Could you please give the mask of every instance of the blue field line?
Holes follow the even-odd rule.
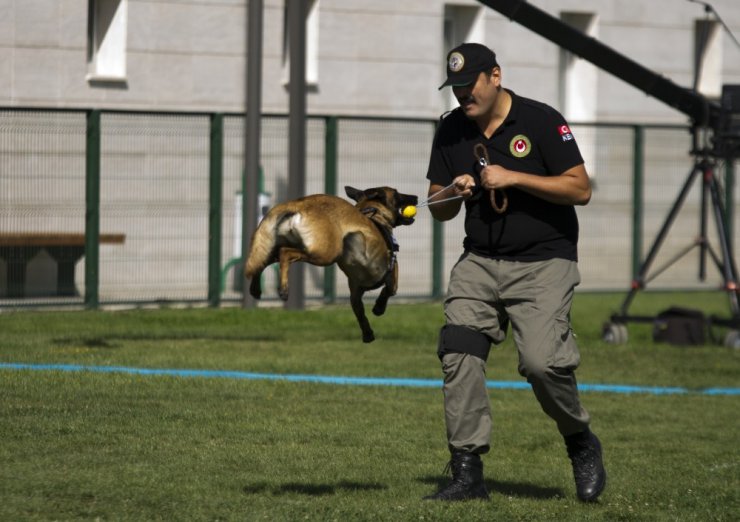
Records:
[[[117,373],[140,375],[236,379],[245,380],[262,380],[361,386],[382,386],[424,388],[442,388],[442,381],[438,379],[366,377],[356,377],[296,374],[280,374],[217,370],[145,368],[114,366],[94,366],[58,364],[0,363],[0,369],[9,370],[57,371],[70,372]],[[583,392],[599,392],[606,393],[667,395],[684,394],[721,395],[740,395],[740,388],[720,388],[692,389],[681,387],[670,387],[594,384],[579,383],[579,390]],[[487,388],[492,389],[519,390],[530,389],[530,385],[522,381],[487,381]]]

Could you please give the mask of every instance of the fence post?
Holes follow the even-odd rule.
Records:
[[[330,116],[325,118],[325,155],[324,193],[332,195],[336,195],[337,191],[337,162],[338,140],[338,119],[334,116]],[[333,303],[336,299],[336,291],[335,276],[336,270],[334,264],[324,268],[323,291],[325,303]]]
[[[208,298],[209,306],[216,307],[220,306],[221,283],[221,272],[222,204],[223,164],[223,113],[213,113],[210,118],[209,186],[209,229],[208,252]]]
[[[633,128],[634,133],[633,138],[633,163],[632,198],[632,281],[636,281],[640,272],[642,256],[643,230],[643,207],[644,203],[643,198],[644,162],[644,127],[636,124]]]
[[[307,90],[305,78],[306,72],[306,23],[307,5],[306,0],[294,0],[286,3],[287,26],[289,37],[290,62],[289,67],[289,83],[288,164],[288,176],[287,199],[295,199],[306,195],[306,110]],[[287,310],[303,310],[305,306],[305,265],[301,263],[293,263],[289,269],[288,276],[290,291],[284,305]]]
[[[85,198],[85,288],[84,303],[87,308],[96,310],[99,306],[99,247],[100,225],[100,162],[101,140],[101,110],[93,109],[86,112],[86,160],[85,169],[86,175]]]

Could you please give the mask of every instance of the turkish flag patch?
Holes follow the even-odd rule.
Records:
[[[568,126],[564,124],[558,127],[558,131],[563,141],[570,141],[574,139],[574,137],[571,131]]]

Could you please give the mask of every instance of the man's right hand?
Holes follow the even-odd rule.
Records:
[[[432,184],[429,188],[430,204],[438,200],[439,204],[431,204],[428,207],[434,218],[440,221],[446,221],[455,217],[459,212],[461,208],[463,200],[470,198],[473,194],[476,184],[474,178],[468,174],[464,174],[454,178],[450,187],[444,187],[440,185]]]
[[[475,179],[469,174],[464,174],[457,177],[453,180],[453,188],[456,196],[462,196],[464,200],[471,197],[476,186]]]

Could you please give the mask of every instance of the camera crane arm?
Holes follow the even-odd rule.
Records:
[[[689,116],[694,125],[715,128],[720,124],[721,106],[693,90],[682,87],[619,53],[606,45],[576,29],[523,0],[479,0],[479,2],[495,10],[561,47],[619,78],[647,94]]]

